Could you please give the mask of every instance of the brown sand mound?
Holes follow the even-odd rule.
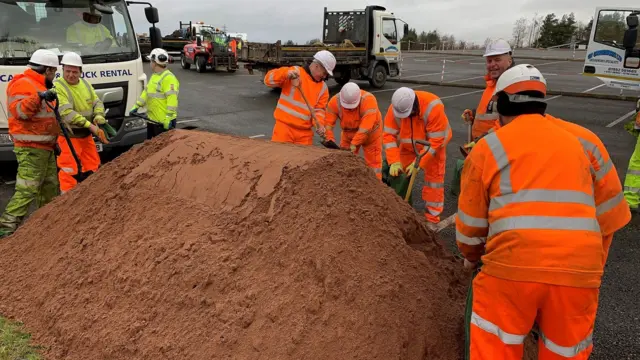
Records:
[[[37,212],[16,234],[0,243],[0,313],[24,322],[36,342],[47,347],[46,356],[55,359],[460,359],[462,352],[462,318],[467,279],[452,256],[447,255],[424,225],[423,219],[388,188],[376,180],[361,159],[344,152],[282,144],[197,132],[173,131],[124,154],[69,193]]]

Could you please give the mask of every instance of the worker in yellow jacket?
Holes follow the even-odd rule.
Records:
[[[100,165],[100,158],[92,135],[95,135],[104,145],[109,143],[104,130],[99,127],[106,124],[104,105],[95,92],[93,88],[85,79],[81,78],[83,62],[79,54],[70,51],[64,55],[61,61],[63,72],[62,78],[55,80],[54,84],[57,91],[59,103],[59,109],[62,120],[71,128],[70,139],[73,147],[80,161],[83,172],[97,171]],[[78,168],[65,137],[61,135],[58,139],[58,145],[60,149],[60,154],[57,158],[57,165],[60,170],[58,175],[61,193],[66,193],[76,186],[77,182],[73,176],[78,173]]]
[[[97,45],[100,48],[106,49],[118,46],[114,38],[108,28],[101,24],[102,16],[99,14],[94,14],[87,12],[77,11],[80,20],[68,27],[66,31],[66,39],[68,43],[77,44],[93,47]]]
[[[180,84],[178,80],[175,76],[167,67],[169,60],[169,54],[161,48],[157,48],[152,50],[148,58],[150,61],[153,74],[150,78],[147,86],[131,111],[133,113],[138,113],[138,108],[147,107],[147,118],[152,121],[147,123],[147,139],[150,139],[166,131],[176,128],[176,123],[178,104],[178,97]]]

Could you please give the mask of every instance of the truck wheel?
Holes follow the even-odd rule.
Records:
[[[183,53],[181,56],[181,67],[186,70],[189,70],[191,66],[192,65],[188,63]]]
[[[204,73],[206,70],[206,58],[203,56],[197,56],[195,60],[195,63],[197,72],[202,73]]]
[[[375,88],[382,88],[386,82],[387,76],[386,68],[382,65],[377,65],[374,69],[372,78],[369,79],[369,84]]]

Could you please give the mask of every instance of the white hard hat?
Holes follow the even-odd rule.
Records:
[[[156,48],[151,51],[150,55],[147,56],[147,60],[153,61],[158,64],[160,65],[164,65],[168,63],[169,61],[169,54],[164,49],[160,48]]]
[[[324,68],[330,76],[333,76],[333,71],[335,67],[336,63],[336,59],[332,53],[326,50],[321,50],[314,55],[314,59],[320,62]]]
[[[352,109],[357,108],[359,104],[361,99],[361,92],[359,87],[356,83],[352,82],[347,82],[342,88],[339,95],[340,103],[342,107],[348,109]]]
[[[411,114],[416,95],[414,91],[407,87],[401,87],[395,91],[392,97],[391,101],[393,109],[394,116],[398,118],[407,118]]]
[[[506,54],[512,52],[511,47],[507,41],[503,39],[499,39],[492,41],[487,45],[485,50],[484,57]]]
[[[30,63],[49,67],[55,67],[55,68],[59,67],[59,62],[58,57],[53,51],[43,49],[39,49],[34,52],[31,57],[29,61]]]
[[[494,95],[503,91],[509,95],[513,95],[527,91],[535,91],[539,92],[544,96],[546,96],[547,90],[547,84],[545,79],[539,70],[532,65],[528,64],[520,64],[522,65],[517,65],[505,71],[499,78],[496,84]],[[534,98],[524,95],[526,96],[521,96],[517,102],[532,101],[543,101],[539,98]]]
[[[62,65],[67,65],[80,67],[84,66],[82,61],[81,56],[74,52],[68,52],[64,54],[60,63]]]

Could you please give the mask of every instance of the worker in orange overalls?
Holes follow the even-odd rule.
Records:
[[[325,111],[329,98],[329,92],[325,81],[329,76],[333,76],[333,70],[337,61],[331,52],[323,50],[316,53],[312,62],[304,67],[295,66],[291,67],[283,67],[271,70],[265,75],[264,82],[268,87],[275,88],[280,87],[282,91],[274,112],[275,124],[272,136],[272,141],[306,145],[313,145],[312,119],[311,106],[318,123],[317,133],[321,136],[325,136],[325,130],[322,125],[325,120]],[[301,90],[309,103],[309,107],[305,102]]]
[[[486,87],[483,93],[479,104],[476,110],[465,109],[462,115],[463,120],[467,123],[472,123],[472,139],[475,139],[485,134],[498,123],[498,113],[490,107],[492,98],[498,78],[508,69],[513,66],[512,50],[508,42],[503,39],[498,39],[488,44],[485,50],[484,58],[485,56],[487,74],[485,75]]]
[[[545,78],[532,65],[518,65],[506,71],[496,84],[496,102],[502,128],[488,134],[477,143],[464,162],[456,223],[456,239],[466,267],[473,270],[482,259],[482,271],[473,279],[472,289],[473,293],[470,336],[470,359],[522,359],[525,338],[536,321],[540,331],[539,359],[587,359],[593,348],[592,338],[603,268],[604,250],[594,197],[592,167],[578,138],[544,116],[547,104],[543,101],[547,90]]]
[[[49,50],[39,49],[32,53],[27,69],[23,73],[16,75],[9,83],[6,90],[9,133],[12,138],[18,166],[14,193],[0,219],[0,238],[12,234],[18,227],[34,201],[38,209],[51,201],[59,194],[55,154],[56,142],[60,129],[52,110],[46,105],[45,101],[51,102],[54,107],[57,98],[53,83],[59,63],[57,55]]]
[[[396,177],[403,169],[407,174],[411,174],[416,156],[416,152],[423,152],[423,146],[414,142],[418,139],[427,140],[431,143],[427,153],[420,162],[419,168],[423,169],[425,174],[425,182],[422,192],[422,197],[426,204],[425,217],[432,226],[440,221],[440,216],[444,207],[444,183],[446,160],[446,147],[451,139],[452,134],[442,101],[434,94],[423,91],[415,91],[406,87],[402,87],[394,92],[384,120],[383,139],[383,145],[390,168],[389,174]]]
[[[339,94],[332,97],[328,104],[325,121],[326,139],[335,141],[333,129],[338,119],[342,130],[341,139],[341,148],[349,149],[357,155],[363,147],[365,164],[374,171],[378,179],[382,181],[382,116],[374,95],[364,90],[360,89],[358,85],[352,82],[348,82],[342,88]]]

